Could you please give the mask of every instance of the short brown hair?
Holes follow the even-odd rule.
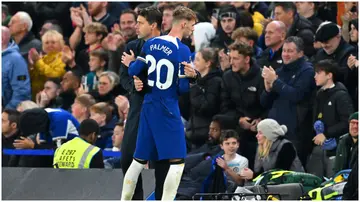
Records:
[[[249,40],[253,40],[255,44],[256,42],[257,44],[258,37],[257,32],[251,28],[249,27],[240,27],[233,31],[231,38],[234,40],[236,40],[238,38],[243,37]]]
[[[159,6],[159,10],[161,11],[161,13],[165,10],[175,10],[178,6],[182,6],[182,4],[178,2],[169,2],[171,3],[167,3],[163,5],[160,7]]]
[[[252,57],[253,53],[253,48],[247,44],[243,42],[236,42],[238,43],[234,43],[229,46],[229,49],[234,51],[238,51],[240,55]]]
[[[179,6],[174,10],[173,17],[173,21],[186,20],[190,21],[193,20],[197,21],[197,17],[195,12],[192,10],[184,6]]]
[[[75,101],[77,101],[82,105],[87,108],[89,108],[96,103],[95,99],[89,94],[84,94],[77,96],[75,99]]]
[[[221,133],[220,139],[220,143],[223,144],[223,142],[230,138],[234,138],[238,141],[236,142],[240,142],[240,139],[238,133],[234,130],[230,129],[228,130],[223,130]]]
[[[83,31],[85,32],[94,33],[97,35],[101,35],[102,36],[101,40],[102,40],[107,36],[108,32],[107,27],[104,25],[98,22],[93,22],[91,23],[86,26],[85,27]]]
[[[109,123],[111,121],[112,117],[112,113],[113,107],[108,104],[109,103],[104,102],[100,102],[95,104],[90,107],[90,111],[95,112],[93,113],[104,114],[106,115],[106,123]]]
[[[101,49],[97,49],[92,51],[89,53],[89,56],[97,57],[102,61],[106,61],[107,63],[108,59],[108,54],[105,50]]]

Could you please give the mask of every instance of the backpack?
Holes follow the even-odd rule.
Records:
[[[281,184],[298,183],[302,184],[303,188],[306,193],[311,190],[320,186],[322,182],[321,178],[318,177],[312,174],[300,172],[282,170],[278,170],[276,169],[274,170],[266,171],[257,177],[252,181],[256,183],[253,185],[277,185]]]

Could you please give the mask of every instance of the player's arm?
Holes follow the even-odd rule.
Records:
[[[186,77],[182,77],[184,78],[179,78],[178,83],[178,90],[179,94],[181,94],[189,92],[190,87],[190,83],[188,78]],[[181,63],[179,67],[180,69],[180,74],[183,75],[184,75],[184,70],[185,66],[182,64]]]
[[[189,70],[189,65],[191,61],[191,53],[189,49],[189,48],[184,45],[179,49],[179,71],[180,75],[185,75],[185,68],[187,68],[184,66],[188,66],[187,69]],[[187,76],[184,78],[179,78],[178,85],[178,90],[180,94],[189,92],[190,86],[190,82],[188,77]],[[187,71],[186,73],[188,73],[192,71]],[[192,68],[191,66],[190,68]]]
[[[136,76],[139,75],[146,67],[147,69],[147,65],[146,60],[144,57],[138,56],[135,61],[131,62],[129,66],[128,73],[132,78],[132,76]]]
[[[143,45],[142,50],[140,54],[136,59],[135,61],[130,62],[129,66],[128,73],[131,77],[136,76],[138,76],[146,67],[147,69],[147,63],[145,58],[146,56],[148,44],[148,41]]]

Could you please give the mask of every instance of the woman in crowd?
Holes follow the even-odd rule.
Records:
[[[358,65],[359,60],[358,59],[358,55],[356,54],[357,55],[351,55],[348,57],[347,64],[351,71],[348,78],[350,83],[351,83],[348,88],[348,91],[351,97],[353,102],[354,110],[357,111],[358,109]],[[358,19],[355,19],[350,21],[349,26],[349,31],[350,39],[349,44],[355,47],[356,48],[356,52],[358,53],[358,40],[359,36],[358,27]]]
[[[190,92],[190,116],[186,133],[187,138],[192,145],[197,148],[203,145],[208,139],[209,126],[212,120],[212,117],[219,112],[220,101],[221,81],[221,74],[218,68],[218,61],[217,52],[212,48],[204,48],[197,52],[194,61],[195,68],[200,72],[201,77],[196,84],[191,87]]]
[[[62,54],[62,50],[64,46],[64,42],[63,37],[60,33],[54,30],[48,30],[42,37],[42,46],[45,55],[43,56],[37,52],[34,48],[29,51],[28,58],[30,65],[30,69],[31,85],[33,98],[35,98],[37,93],[43,89],[44,84],[48,78],[62,78],[66,71],[65,69],[66,65],[61,61]]]
[[[115,97],[114,92],[113,94],[114,87],[118,85],[120,80],[118,75],[116,73],[109,71],[105,71],[107,72],[103,72],[99,77],[98,85],[98,89],[96,91],[92,91],[88,93],[93,96],[97,103],[98,102],[106,102],[112,104],[114,103]]]
[[[258,148],[255,159],[254,172],[250,169],[246,169],[242,170],[240,175],[245,179],[252,179],[264,172],[274,169],[288,170],[300,172],[304,172],[304,169],[297,155],[295,148],[291,142],[284,138],[288,128],[284,125],[279,125],[275,120],[271,119],[265,119],[260,121],[257,127],[258,132],[256,136],[258,143]]]

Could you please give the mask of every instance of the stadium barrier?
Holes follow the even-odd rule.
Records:
[[[121,169],[89,169],[75,170],[63,169],[41,168],[12,168],[4,167],[2,170],[2,200],[120,200],[123,180],[123,174]],[[155,187],[154,171],[150,169],[142,171],[143,180],[147,183],[143,183],[144,195],[144,200],[150,197]]]
[[[120,200],[123,180],[123,174],[121,169],[85,169],[79,170],[43,168],[10,168],[4,167],[2,170],[2,200],[85,200]],[[150,169],[142,172],[143,181],[148,183],[143,183],[144,199],[149,200],[154,200],[154,191],[155,187],[154,170]],[[27,155],[50,156],[54,155],[54,150],[16,149],[2,149],[4,155]],[[103,150],[103,157],[121,157],[121,152],[107,151]]]

